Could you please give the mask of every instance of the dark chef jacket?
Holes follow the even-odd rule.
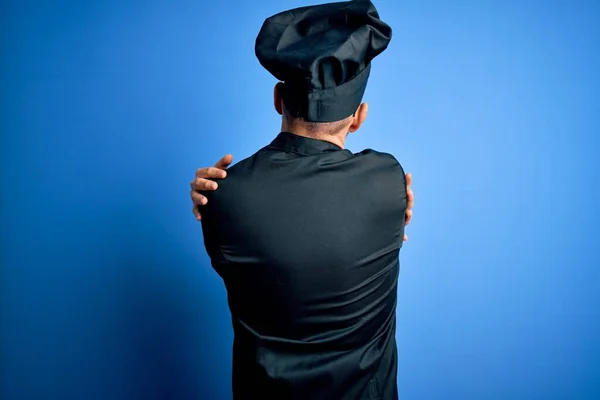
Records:
[[[220,181],[218,190],[207,194],[209,202],[202,210],[202,223],[205,245],[215,270],[223,279],[227,290],[234,331],[232,384],[234,399],[289,399],[308,400],[397,399],[397,358],[395,331],[399,255],[404,233],[404,216],[407,202],[404,170],[392,155],[371,150],[354,154],[331,143],[281,132],[272,143],[229,169],[227,178]]]

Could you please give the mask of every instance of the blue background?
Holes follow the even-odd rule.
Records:
[[[265,17],[305,3],[298,0],[221,2],[9,1],[1,5],[1,167],[2,181],[1,393],[2,399],[118,399],[230,399],[231,329],[224,288],[205,255],[199,223],[192,217],[188,184],[198,167],[210,165],[229,151],[240,161],[276,136],[280,122],[271,104],[274,81],[253,56],[254,39]],[[402,399],[599,399],[600,395],[600,259],[598,250],[600,118],[600,3],[592,1],[377,1],[382,17],[395,29],[390,49],[376,59],[365,100],[370,103],[370,116],[361,130],[347,140],[354,152],[368,147],[393,153],[414,176],[415,216],[402,255],[398,310],[399,390]]]

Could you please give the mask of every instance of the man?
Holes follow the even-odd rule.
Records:
[[[256,40],[256,54],[262,65],[280,80],[274,91],[274,107],[282,117],[281,132],[273,142],[231,168],[217,190],[216,183],[206,178],[222,178],[233,157],[228,155],[212,170],[199,171],[192,186],[195,213],[202,222],[205,246],[215,270],[223,279],[227,290],[234,332],[233,399],[397,399],[396,379],[397,363],[395,332],[396,289],[399,270],[399,252],[404,236],[404,227],[411,218],[412,197],[409,193],[410,178],[392,155],[369,150],[355,154],[343,148],[346,136],[360,128],[367,115],[367,105],[361,102],[371,68],[371,60],[385,50],[391,38],[391,28],[381,21],[373,4],[367,0],[357,0],[294,9],[274,15],[266,20]],[[209,189],[201,199],[195,191]]]

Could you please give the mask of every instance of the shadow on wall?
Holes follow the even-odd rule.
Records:
[[[127,353],[130,365],[127,374],[132,386],[129,394],[141,399],[226,399],[231,397],[230,383],[232,338],[230,317],[223,286],[217,278],[206,281],[206,275],[200,268],[211,268],[208,258],[199,265],[197,256],[185,254],[174,239],[162,234],[157,223],[153,227],[147,218],[140,218],[131,235],[130,246],[124,247],[118,261],[122,266],[123,278],[116,312],[119,316],[119,339]],[[198,241],[198,253],[204,253],[202,242]]]
[[[230,315],[222,282],[212,270],[203,249],[200,232],[193,240],[181,228],[184,224],[165,209],[147,210],[119,205],[116,210],[108,204],[98,205],[91,214],[88,204],[70,208],[48,208],[36,218],[21,218],[13,232],[14,240],[7,254],[9,269],[3,270],[2,314],[0,397],[4,399],[75,400],[145,400],[230,399],[232,336]]]

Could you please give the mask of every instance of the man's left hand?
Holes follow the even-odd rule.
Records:
[[[412,183],[412,175],[409,173],[406,174],[407,197],[407,206],[405,216],[405,226],[409,225],[412,219],[413,213],[412,209],[414,205],[414,194],[411,187]],[[403,241],[408,241],[408,237],[405,233]]]

